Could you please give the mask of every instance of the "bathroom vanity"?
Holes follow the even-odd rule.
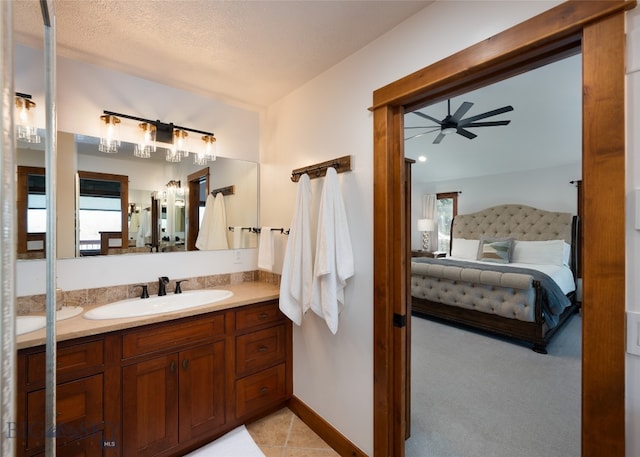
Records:
[[[57,454],[61,456],[180,456],[243,424],[283,407],[292,394],[292,324],[279,310],[273,289],[268,293],[247,294],[242,286],[233,286],[239,293],[212,309],[199,308],[169,316],[165,315],[127,322],[78,320],[75,330],[66,336],[78,335],[57,343]],[[45,347],[23,342],[18,355],[18,421],[13,434],[18,440],[18,456],[44,455]]]

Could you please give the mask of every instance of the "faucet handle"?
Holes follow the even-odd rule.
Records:
[[[140,287],[142,288],[142,292],[140,298],[143,299],[149,298],[148,289],[148,285],[146,284],[138,284],[133,287]]]
[[[175,281],[176,283],[175,294],[179,294],[182,293],[181,284],[183,282],[188,282],[188,280],[184,279],[183,280],[179,280]]]

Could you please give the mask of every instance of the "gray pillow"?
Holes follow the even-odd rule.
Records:
[[[477,260],[507,264],[505,263],[510,263],[512,253],[514,246],[514,238],[494,238],[482,236],[481,235],[478,249]]]

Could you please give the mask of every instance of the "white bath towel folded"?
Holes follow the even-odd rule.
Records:
[[[305,174],[300,177],[297,187],[297,198],[286,247],[281,278],[279,306],[281,311],[297,325],[301,325],[303,315],[310,308],[313,274],[312,270],[313,266],[310,231],[310,212],[311,190],[309,176]]]
[[[233,227],[232,248],[234,249],[238,249],[242,247],[242,237],[243,235],[241,226],[235,226]]]
[[[314,267],[311,309],[324,319],[333,334],[337,333],[339,313],[344,305],[344,290],[347,279],[354,275],[354,259],[347,218],[337,176],[336,170],[330,166],[327,171],[320,202],[317,231],[315,263]]]
[[[207,197],[205,208],[196,243],[196,247],[200,250],[207,250],[228,249],[226,217],[226,212],[224,202],[224,197],[222,193],[218,193],[214,198],[210,193]]]
[[[271,227],[262,227],[260,231],[258,253],[258,268],[269,271],[272,271],[274,262],[274,256],[273,239]]]

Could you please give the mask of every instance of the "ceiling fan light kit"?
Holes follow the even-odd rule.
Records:
[[[485,127],[504,126],[509,124],[510,120],[475,122],[480,120],[508,112],[513,111],[513,107],[509,105],[480,114],[463,119],[463,117],[469,110],[473,106],[473,102],[463,102],[453,115],[451,113],[451,99],[447,100],[448,110],[448,114],[444,119],[440,120],[419,111],[414,111],[413,113],[436,124],[432,126],[428,126],[408,127],[408,128],[429,129],[428,131],[417,134],[407,138],[405,140],[418,137],[431,132],[440,131],[434,140],[432,144],[439,144],[445,136],[456,133],[469,139],[474,139],[478,135],[466,129],[480,127]]]

